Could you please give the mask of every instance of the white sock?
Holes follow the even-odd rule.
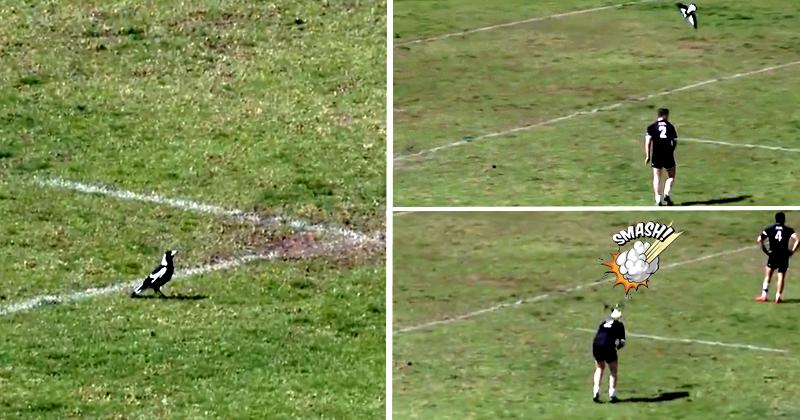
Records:
[[[762,292],[761,296],[764,297],[766,297],[768,293],[769,283],[769,281],[765,279],[762,285]]]
[[[616,395],[616,375],[610,375],[609,380],[609,397],[615,397]]]
[[[660,194],[656,194],[655,196],[656,204],[657,205],[661,203],[661,196]]]
[[[593,396],[599,394],[600,390],[600,384],[602,376],[602,369],[598,368],[597,367],[594,374],[593,391]]]
[[[670,196],[672,185],[674,181],[674,178],[668,178],[665,183],[664,190],[664,196]]]
[[[781,298],[781,294],[779,293],[780,292],[776,293],[776,300],[779,300]]]

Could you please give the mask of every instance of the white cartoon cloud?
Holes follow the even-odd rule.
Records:
[[[640,282],[646,279],[658,270],[659,259],[657,258],[648,264],[645,253],[650,246],[650,243],[644,243],[640,241],[636,241],[631,249],[622,253],[617,257],[616,262],[623,277],[629,281],[634,282]]]

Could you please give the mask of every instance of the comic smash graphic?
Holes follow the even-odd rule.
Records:
[[[613,253],[611,260],[602,264],[610,268],[606,273],[613,273],[616,278],[613,286],[622,285],[626,295],[632,290],[636,290],[641,286],[648,287],[648,280],[659,270],[660,256],[683,232],[676,232],[674,228],[668,225],[652,221],[633,224],[611,236],[611,240],[620,247],[620,251]],[[623,247],[632,243],[631,247],[623,251]]]

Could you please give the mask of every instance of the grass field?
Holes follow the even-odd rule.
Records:
[[[796,399],[800,371],[797,304],[800,296],[790,268],[785,305],[752,301],[760,286],[764,257],[753,242],[760,230],[772,221],[772,213],[758,212],[644,213],[411,213],[395,218],[394,268],[393,409],[395,419],[533,418],[706,419],[798,418],[800,407]],[[624,310],[624,321],[629,334],[628,346],[621,350],[618,393],[625,403],[596,405],[591,400],[593,362],[590,348],[593,332],[607,312],[603,305],[616,303],[625,295],[620,287],[613,288],[610,280],[594,286],[585,285],[607,278],[602,264],[617,249],[610,236],[628,225],[649,220],[664,221],[685,232],[661,257],[660,270],[650,279],[650,287],[633,293]],[[786,351],[779,352],[706,344],[699,340],[736,345],[747,345]],[[789,213],[788,225],[800,225],[800,215]],[[681,397],[668,401],[659,401],[662,394]],[[607,374],[601,392],[606,400]],[[629,335],[661,336],[662,340]]]
[[[643,163],[642,140],[644,129],[655,117],[656,107],[668,107],[681,138],[677,154],[679,168],[674,197],[679,204],[783,205],[794,196],[792,189],[799,171],[792,164],[800,150],[800,114],[797,110],[800,40],[794,4],[791,0],[768,0],[752,4],[711,0],[699,4],[699,30],[695,31],[682,21],[672,1],[650,1],[550,19],[546,16],[612,5],[620,1],[507,1],[491,9],[477,1],[448,1],[427,2],[400,0],[395,3],[394,104],[395,203],[399,206],[491,205],[651,205],[650,168]],[[440,39],[442,35],[537,17],[541,20]]]
[[[385,409],[385,279],[383,241],[385,202],[385,2],[280,1],[261,4],[239,1],[175,2],[0,2],[0,209],[0,331],[5,343],[0,350],[0,418],[381,418]],[[181,273],[164,291],[173,299],[129,299],[128,283],[147,274],[165,249],[179,249],[176,263]]]

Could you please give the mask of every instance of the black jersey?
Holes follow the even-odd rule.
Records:
[[[609,319],[602,322],[599,326],[593,342],[594,346],[603,347],[616,347],[616,340],[625,340],[625,329],[623,323],[618,320]]]
[[[675,149],[678,136],[675,127],[668,121],[659,119],[647,127],[646,134],[651,137],[652,147],[653,152],[652,153],[653,157],[664,156],[671,156]]]
[[[768,240],[770,255],[777,256],[789,256],[789,241],[791,237],[795,232],[792,228],[785,225],[775,223],[763,230],[760,236],[761,240]]]

